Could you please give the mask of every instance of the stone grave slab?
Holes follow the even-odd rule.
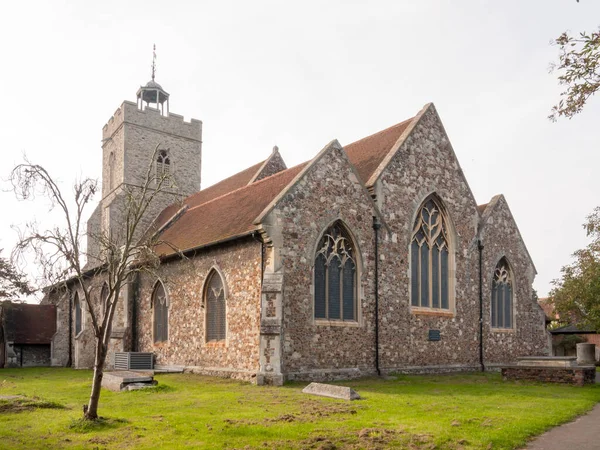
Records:
[[[150,387],[156,385],[157,383],[154,379],[152,373],[125,371],[113,371],[103,373],[102,386],[105,388],[115,392],[119,392],[125,390],[130,390],[127,386],[134,385],[139,388],[139,386],[146,386]]]
[[[303,393],[322,396],[347,400],[357,400],[361,398],[359,394],[355,391],[349,387],[333,385],[321,383],[315,383],[313,382],[303,389]]]

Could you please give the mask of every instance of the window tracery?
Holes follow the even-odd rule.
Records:
[[[319,319],[353,321],[357,321],[357,268],[354,245],[351,238],[339,221],[329,228],[324,234],[319,244],[315,257],[314,275],[315,291],[314,318]]]
[[[497,328],[512,328],[513,324],[513,284],[510,269],[506,259],[502,258],[498,263],[495,268],[492,286],[491,313],[491,317],[492,327]]]
[[[157,180],[161,180],[163,178],[167,176],[171,173],[170,162],[170,158],[167,150],[160,150],[157,157],[156,164],[156,176]]]
[[[422,206],[417,216],[413,229],[411,245],[411,305],[417,307],[424,307],[438,309],[449,309],[449,274],[450,256],[448,226],[440,206],[434,197],[430,197]]]

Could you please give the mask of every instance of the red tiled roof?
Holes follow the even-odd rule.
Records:
[[[414,117],[398,124],[343,147],[350,161],[356,168],[363,182],[367,183],[368,181],[391,150],[393,146],[414,118]]]
[[[293,179],[308,163],[303,163],[218,197],[213,197],[203,203],[198,203],[197,198],[182,215],[169,227],[162,232],[159,238],[161,242],[154,250],[159,256],[167,256],[175,254],[177,250],[184,251],[208,245],[246,234],[256,229],[254,221],[269,204]]]
[[[5,340],[14,342],[16,344],[50,344],[53,336],[56,331],[56,307],[53,305],[43,305],[21,304],[6,302],[0,305],[3,311],[3,324],[5,333]]]
[[[174,203],[170,205],[161,212],[155,220],[151,229],[151,233],[157,230],[162,226],[170,219],[185,205],[191,208],[207,202],[218,197],[247,185],[256,174],[256,173],[266,161],[262,161],[254,165],[219,182],[188,197],[181,202]]]

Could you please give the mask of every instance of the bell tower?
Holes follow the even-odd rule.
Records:
[[[140,228],[142,234],[161,211],[167,206],[200,190],[201,180],[202,134],[202,122],[195,119],[184,121],[183,116],[171,113],[169,109],[170,96],[156,80],[156,51],[153,55],[151,80],[136,91],[137,102],[124,101],[104,126],[102,132],[102,200],[90,218],[88,224],[88,231],[100,232],[110,230],[118,230],[122,219],[122,211],[119,213],[119,205],[123,205],[126,192],[143,186],[149,173],[157,179],[163,174],[169,173],[172,181],[167,187],[163,186],[148,210]],[[94,255],[94,248],[87,249]],[[154,189],[156,185],[151,184],[149,188]],[[88,242],[93,247],[95,243]]]

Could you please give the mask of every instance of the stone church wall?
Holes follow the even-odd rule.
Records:
[[[152,352],[156,355],[156,364],[163,365],[185,366],[189,370],[200,373],[222,375],[251,380],[258,372],[261,274],[261,243],[250,237],[201,251],[196,255],[184,260],[173,260],[164,263],[157,269],[156,273],[165,286],[168,302],[168,341],[155,343],[153,337],[153,323],[152,294],[157,278],[145,274],[141,277],[137,307],[137,351]],[[223,275],[226,288],[227,338],[225,343],[207,343],[205,339],[203,289],[204,281],[214,267]]]
[[[325,152],[278,204],[272,214],[281,234],[281,257],[284,285],[281,348],[282,360],[282,371],[286,379],[321,379],[358,376],[375,373],[373,320],[374,316],[373,277],[374,250],[372,229],[373,205],[368,193],[358,180],[342,149],[338,146]],[[360,269],[358,322],[318,321],[314,320],[313,269],[316,248],[323,232],[337,219],[341,219],[355,239],[355,243],[360,251]]]
[[[476,203],[435,110],[432,105],[424,111],[420,120],[381,175],[376,191],[383,214],[392,231],[382,244],[380,287],[381,297],[381,327],[380,342],[381,364],[384,371],[439,370],[471,369],[478,365],[478,276],[477,229],[479,218]],[[441,201],[450,221],[450,239],[454,246],[455,270],[450,269],[450,278],[454,285],[454,300],[450,297],[450,310],[439,310],[411,307],[409,288],[410,284],[409,249],[415,217],[424,200],[434,192]],[[429,341],[429,330],[440,330],[440,341]]]
[[[548,355],[548,337],[545,328],[545,320],[543,312],[532,295],[532,284],[535,272],[514,220],[504,197],[500,196],[495,205],[490,205],[491,211],[489,215],[484,214],[485,221],[481,235],[484,247],[483,254],[483,298],[484,310],[483,314],[484,332],[484,359],[487,365],[514,363],[517,357],[528,356]],[[514,328],[505,330],[491,328],[491,296],[493,275],[498,261],[505,256],[511,268],[513,279],[513,310]]]

